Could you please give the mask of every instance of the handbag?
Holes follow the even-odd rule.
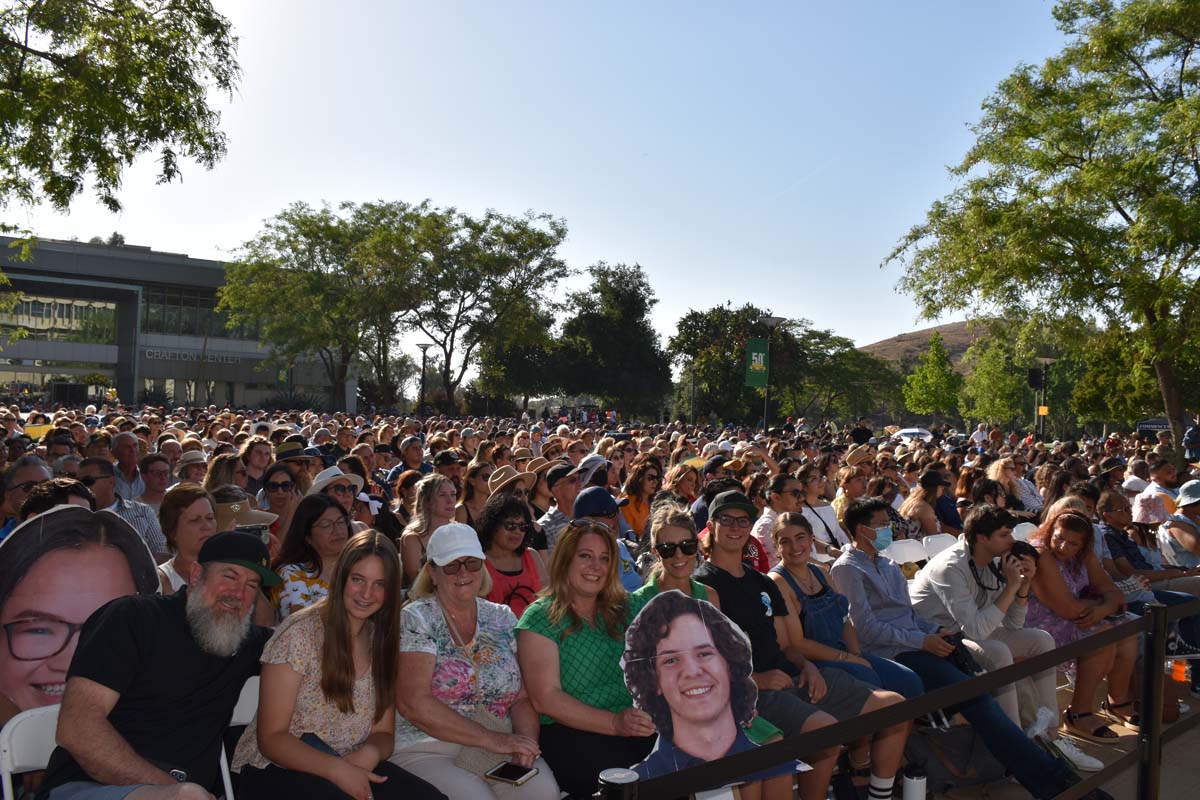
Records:
[[[483,748],[463,746],[455,757],[454,766],[481,777],[494,767],[508,760],[505,756],[491,752]],[[466,717],[491,731],[512,733],[511,718],[500,718],[482,706],[476,706],[475,710]]]

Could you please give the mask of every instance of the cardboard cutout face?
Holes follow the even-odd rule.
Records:
[[[755,715],[758,689],[752,679],[752,649],[746,634],[712,604],[673,590],[658,594],[645,605],[627,629],[623,664],[626,682],[636,707],[650,715],[659,735],[654,749],[644,761],[632,768],[645,780],[731,755],[779,738],[779,730]],[[786,776],[788,781],[796,765],[792,763],[745,778],[742,782]]]

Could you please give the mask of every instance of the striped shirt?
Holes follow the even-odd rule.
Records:
[[[149,506],[143,503],[127,500],[119,497],[110,509],[133,527],[145,542],[152,554],[156,555],[168,552],[167,542],[162,532],[156,512]]]

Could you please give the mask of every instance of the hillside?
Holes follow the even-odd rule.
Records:
[[[859,349],[903,367],[911,365],[921,355],[927,351],[930,338],[935,331],[940,333],[953,364],[959,365],[966,350],[974,341],[984,335],[981,328],[969,329],[970,322],[956,322],[902,334],[863,346]]]

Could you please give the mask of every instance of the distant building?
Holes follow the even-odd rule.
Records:
[[[328,398],[330,385],[319,362],[303,362],[288,371],[265,367],[268,351],[258,342],[258,325],[227,329],[225,315],[216,311],[216,291],[224,282],[224,264],[138,246],[118,246],[38,239],[29,262],[6,258],[2,267],[21,299],[13,310],[0,313],[0,329],[23,328],[28,335],[0,349],[0,395],[9,397],[27,394],[61,402],[77,402],[87,393],[82,380],[85,376],[106,375],[125,403],[137,403],[146,391],[162,392],[175,405],[255,406],[287,388]],[[13,239],[0,236],[5,251]]]

